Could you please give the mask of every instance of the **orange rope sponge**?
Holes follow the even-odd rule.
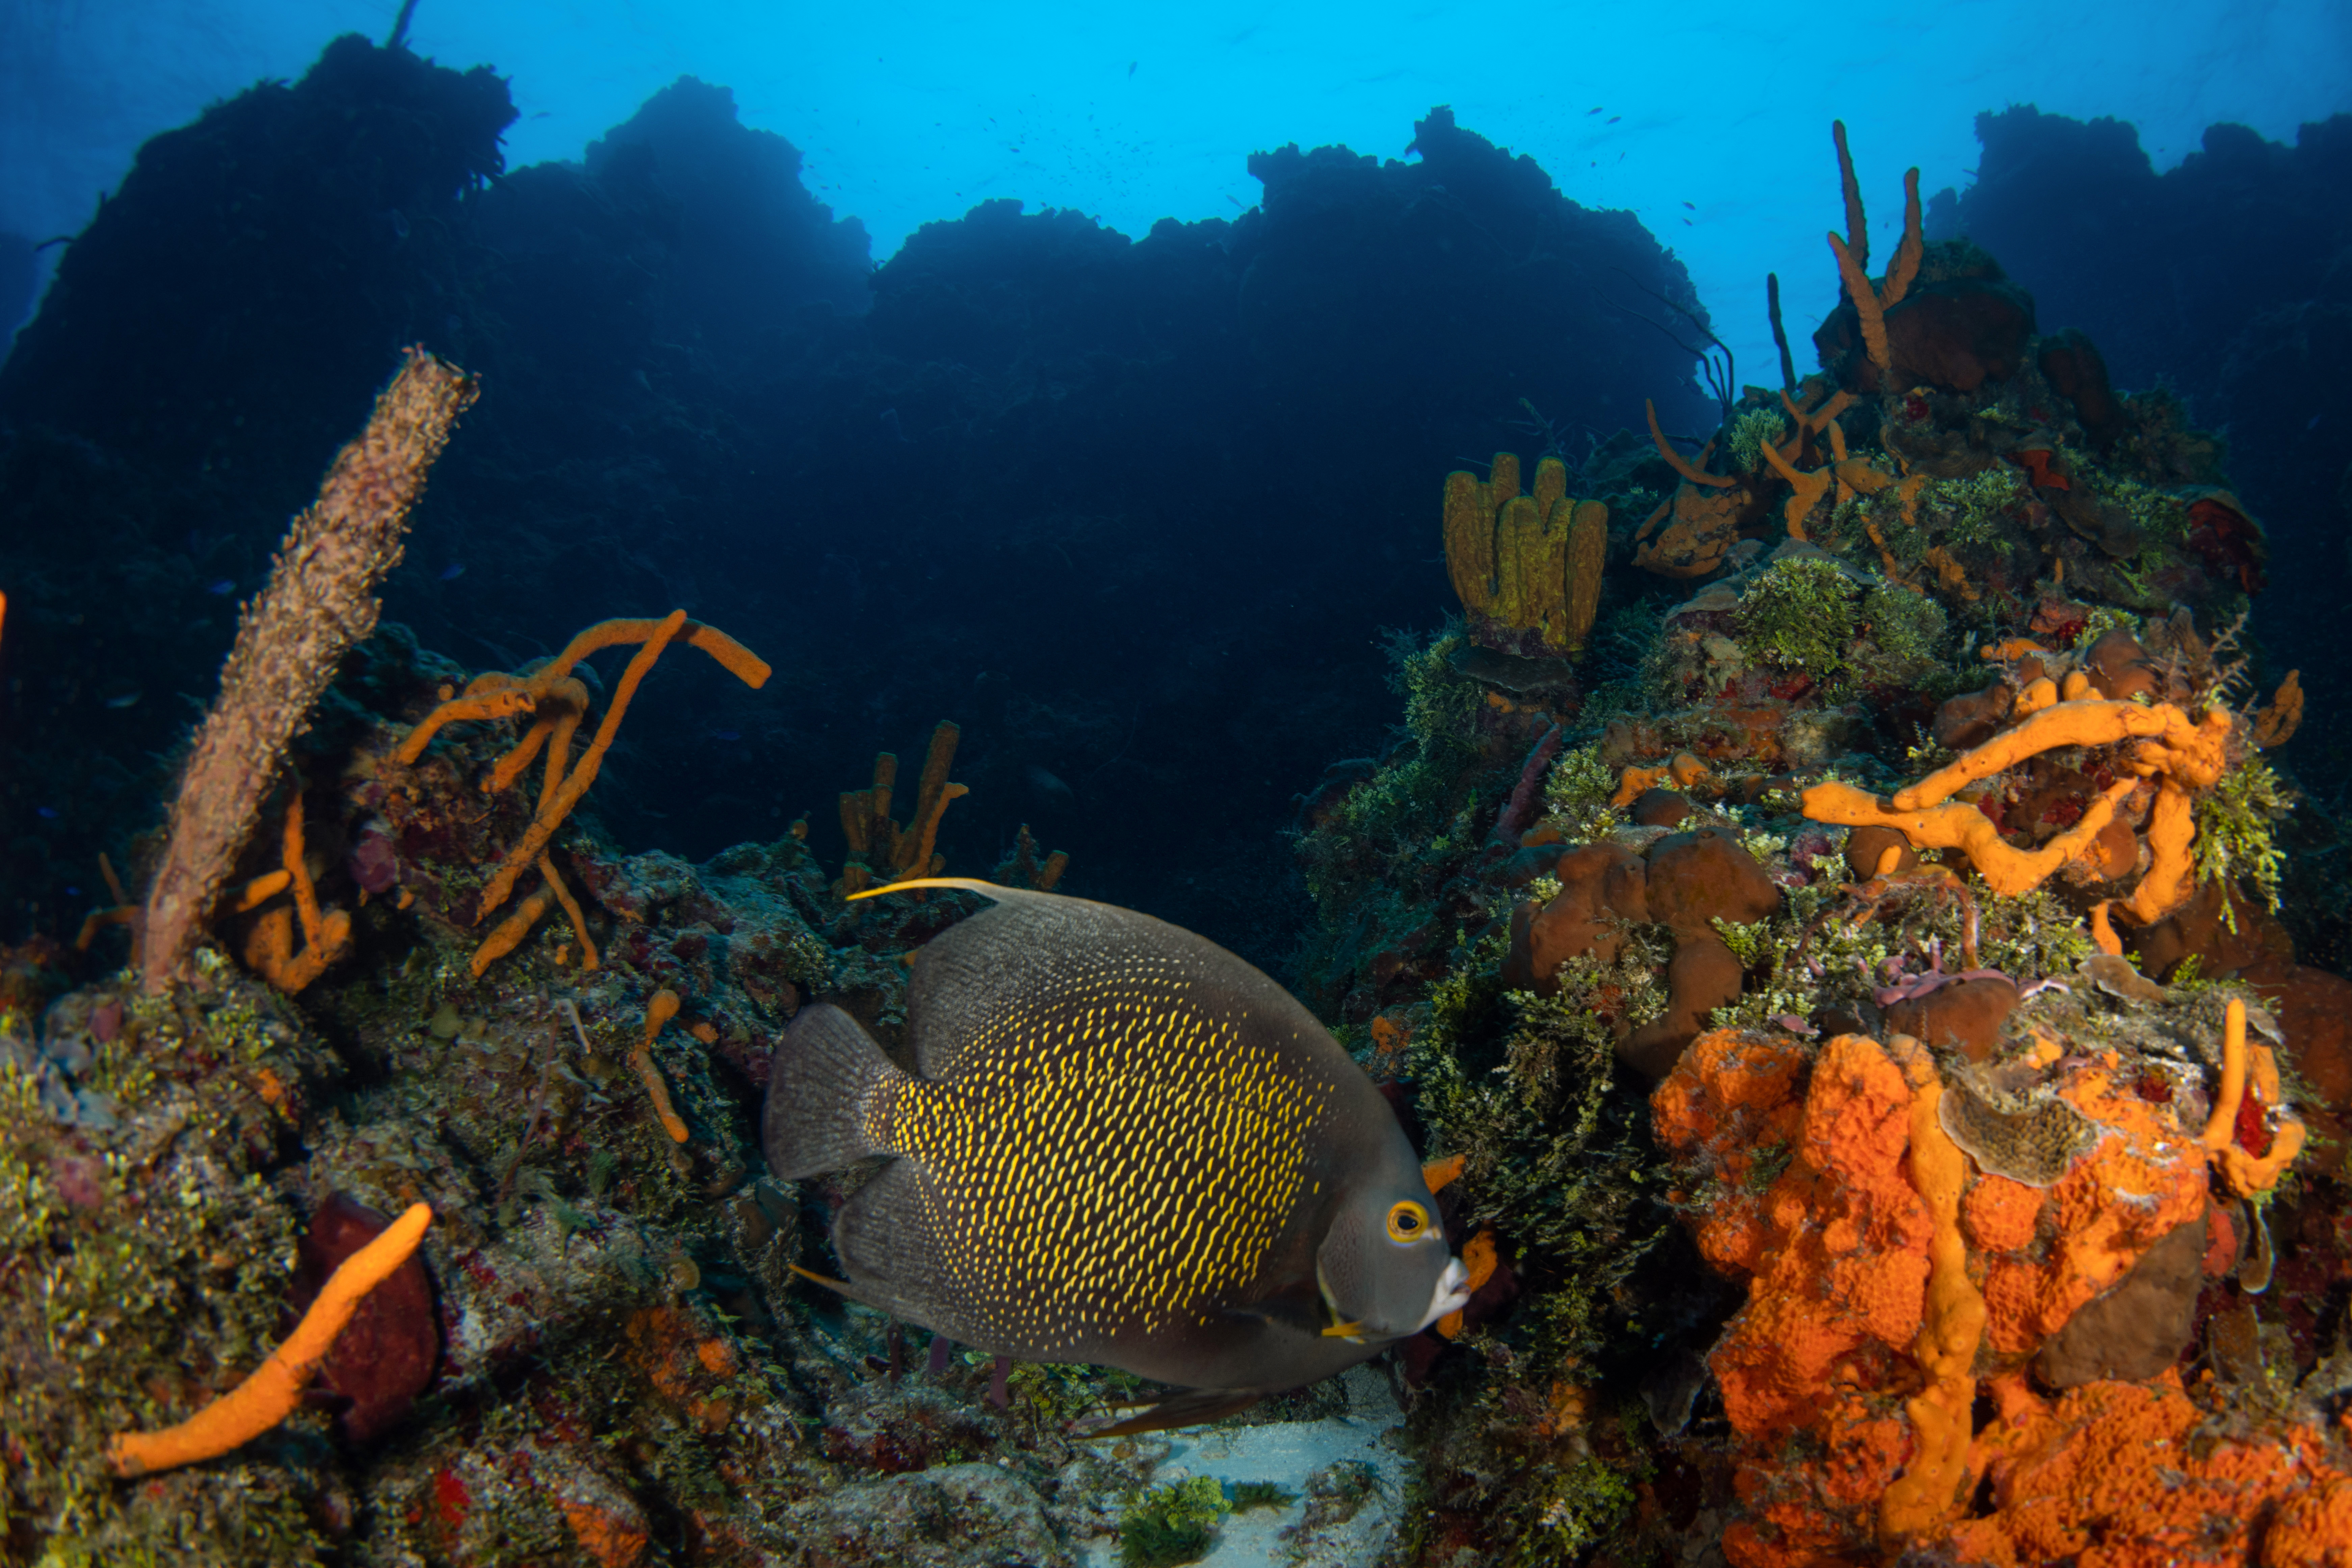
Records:
[[[2171,773],[2191,787],[2206,787],[2217,779],[2226,760],[2223,751],[2232,721],[2221,708],[2209,710],[2201,722],[2192,722],[2179,708],[2167,702],[2147,706],[2128,701],[2083,700],[2058,702],[2034,712],[2023,722],[1996,735],[1958,760],[1892,796],[1896,810],[1913,810],[1939,804],[1967,784],[1996,774],[2028,758],[2064,746],[2095,746],[2129,739],[2151,740],[2156,745],[2143,748],[2134,765],[2141,773]]]
[[[631,1063],[644,1081],[664,1130],[677,1143],[688,1142],[688,1131],[683,1120],[676,1114],[665,1082],[651,1058],[651,1046],[664,1026],[679,1012],[680,1000],[673,991],[663,987],[648,1001],[643,1041],[631,1054]]]
[[[1813,821],[1854,826],[1872,825],[1891,826],[1900,831],[1914,848],[1960,848],[1994,892],[2012,898],[2031,890],[2072,859],[2085,852],[2112,818],[2118,804],[2137,787],[2136,780],[2120,780],[2086,806],[2077,824],[2034,850],[2019,849],[2002,839],[1996,826],[1970,803],[1953,802],[1921,810],[1885,809],[1870,793],[1833,781],[1813,785],[1802,794],[1803,814]]]
[[[1906,1403],[1916,1433],[1916,1453],[1902,1475],[1887,1486],[1880,1500],[1879,1531],[1882,1544],[1895,1552],[1911,1539],[1936,1530],[1955,1518],[1964,1485],[1972,1479],[1969,1462],[1975,1387],[1973,1365],[1988,1319],[1985,1299],[1969,1276],[1967,1247],[1959,1225],[1960,1201],[1967,1176],[1967,1160],[1941,1126],[1939,1110],[1943,1089],[1926,1049],[1898,1035],[1895,1052],[1915,1091],[1910,1110],[1909,1174],[1933,1221],[1925,1313],[1911,1355],[1927,1378],[1927,1388]]]
[[[292,1333],[236,1388],[215,1400],[185,1421],[158,1433],[119,1433],[109,1445],[108,1463],[117,1476],[130,1479],[224,1455],[279,1424],[294,1410],[305,1384],[314,1375],[364,1298],[410,1259],[433,1218],[429,1205],[418,1202],[377,1237],[339,1265]]]

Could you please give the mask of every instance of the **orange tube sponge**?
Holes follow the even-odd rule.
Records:
[[[294,1410],[303,1387],[316,1373],[364,1298],[406,1262],[419,1245],[433,1217],[429,1205],[417,1202],[375,1238],[339,1265],[293,1331],[236,1389],[217,1398],[185,1421],[158,1433],[119,1433],[109,1445],[108,1463],[117,1477],[137,1477],[224,1455],[279,1424]]]
[[[2267,1152],[2256,1156],[2239,1144],[2237,1134],[2250,1067],[2263,1093],[2258,1102],[2268,1108],[2277,1105],[2280,1089],[2275,1060],[2266,1047],[2249,1047],[2246,1036],[2246,1011],[2242,1000],[2231,998],[2225,1012],[2224,1058],[2221,1085],[2200,1142],[2221,1168],[2225,1185],[2238,1196],[2252,1197],[2268,1192],[2300,1152],[2307,1132],[2300,1120],[2287,1117],[2273,1133]]]
[[[488,936],[469,960],[469,971],[478,979],[492,963],[514,951],[529,934],[556,898],[555,888],[551,882],[538,889],[521,901]]]
[[[309,985],[348,949],[352,935],[352,917],[341,910],[322,911],[304,860],[303,816],[299,782],[288,804],[281,845],[282,871],[294,897],[304,944],[299,954],[293,950],[293,919],[284,907],[266,913],[251,931],[245,949],[246,962],[280,990],[292,994]],[[268,879],[256,879],[257,887]]]
[[[664,1026],[679,1012],[680,1001],[674,992],[665,987],[656,993],[647,1004],[644,1037],[631,1054],[631,1063],[646,1085],[660,1123],[672,1141],[682,1144],[688,1140],[688,1128],[676,1113],[665,1081],[651,1058],[651,1046]]]
[[[2034,850],[2020,849],[2005,842],[1991,820],[1969,803],[1948,803],[1927,809],[1884,809],[1869,793],[1835,781],[1812,785],[1802,793],[1803,814],[1813,821],[1853,826],[1877,825],[1897,828],[1914,848],[1960,848],[1994,891],[2013,898],[2032,889],[2072,859],[2086,852],[2136,783],[2121,779],[2087,805],[2077,824]]]

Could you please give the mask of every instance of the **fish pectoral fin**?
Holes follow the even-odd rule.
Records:
[[[1260,1392],[1210,1389],[1194,1389],[1174,1394],[1138,1414],[1102,1426],[1090,1426],[1081,1423],[1074,1426],[1072,1435],[1083,1440],[1125,1436],[1203,1424],[1240,1413],[1257,1404],[1264,1395]]]
[[[1320,1332],[1323,1336],[1342,1338],[1354,1342],[1362,1342],[1363,1336],[1362,1331],[1363,1326],[1360,1321],[1334,1322],[1321,1329]]]
[[[1247,1303],[1225,1308],[1223,1314],[1230,1320],[1276,1324],[1310,1334],[1321,1334],[1330,1318],[1312,1280],[1301,1280]]]

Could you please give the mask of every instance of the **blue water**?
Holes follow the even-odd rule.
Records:
[[[1779,271],[1793,337],[1810,329],[1837,298],[1821,235],[1838,208],[1826,123],[1846,120],[1882,247],[1899,221],[1900,171],[1919,165],[1924,193],[1968,184],[1976,158],[1973,115],[2028,101],[2049,112],[2132,121],[2159,172],[2196,149],[2206,125],[2230,120],[2291,145],[2298,124],[2352,107],[2352,7],[2340,0],[2051,5],[2018,0],[1861,11],[1852,25],[1768,5],[1688,5],[1667,25],[1634,5],[1344,5],[786,6],[750,0],[663,5],[591,0],[530,5],[421,0],[410,42],[447,66],[489,63],[509,77],[522,118],[506,139],[509,165],[581,155],[583,147],[682,72],[731,87],[746,124],[782,133],[806,154],[809,185],[838,213],[862,219],[881,262],[914,227],[996,196],[1078,209],[1138,237],[1159,217],[1233,216],[1259,195],[1244,157],[1290,142],[1402,157],[1414,119],[1440,102],[1485,137],[1535,157],[1572,200],[1633,210],[1685,263],[1748,380],[1770,381],[1760,279]],[[386,0],[9,0],[0,10],[0,229],[41,238],[79,229],[144,139],[262,78],[297,78],[338,32],[386,36],[396,6]]]

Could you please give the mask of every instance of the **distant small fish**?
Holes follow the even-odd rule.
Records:
[[[1266,975],[1205,939],[1139,913],[1090,901],[955,879],[919,879],[897,885],[971,890],[996,902],[919,950],[905,1008],[913,1072],[895,1065],[854,1018],[827,1004],[803,1008],[773,1054],[761,1140],[774,1175],[791,1181],[889,1155],[835,1215],[832,1239],[847,1279],[823,1281],[853,1299],[980,1350],[1034,1361],[1101,1363],[1192,1390],[1094,1436],[1199,1422],[1345,1370],[1465,1303],[1467,1272],[1449,1253],[1427,1183],[1387,1101],[1314,1016]]]
[[[1588,111],[1588,115],[1596,115],[1601,113],[1603,106],[1596,106]]]
[[[438,580],[444,582],[452,581],[463,575],[467,569],[463,563],[452,562],[445,567],[438,576]]]
[[[1605,123],[1610,124],[1619,123],[1622,120],[1622,115],[1615,115],[1610,117]]]
[[[206,591],[211,595],[217,596],[225,596],[234,593],[236,589],[236,583],[231,579],[223,578],[209,584]]]
[[[1690,210],[1696,211],[1696,204],[1686,200],[1680,205]]]
[[[140,702],[142,692],[134,690],[105,699],[103,705],[110,710],[124,710]]]
[[[56,820],[60,815],[55,808],[44,805],[37,808],[37,815],[46,820]]]
[[[2315,429],[2322,421],[2324,415],[2316,414],[2307,422],[2305,428],[2307,432]]]
[[[549,118],[552,115],[551,110],[539,110],[529,117],[535,120]]]
[[[1695,226],[1692,219],[1686,217],[1681,220],[1687,226]]]
[[[1131,61],[1128,68],[1127,74],[1130,79],[1135,75],[1139,62]]]

